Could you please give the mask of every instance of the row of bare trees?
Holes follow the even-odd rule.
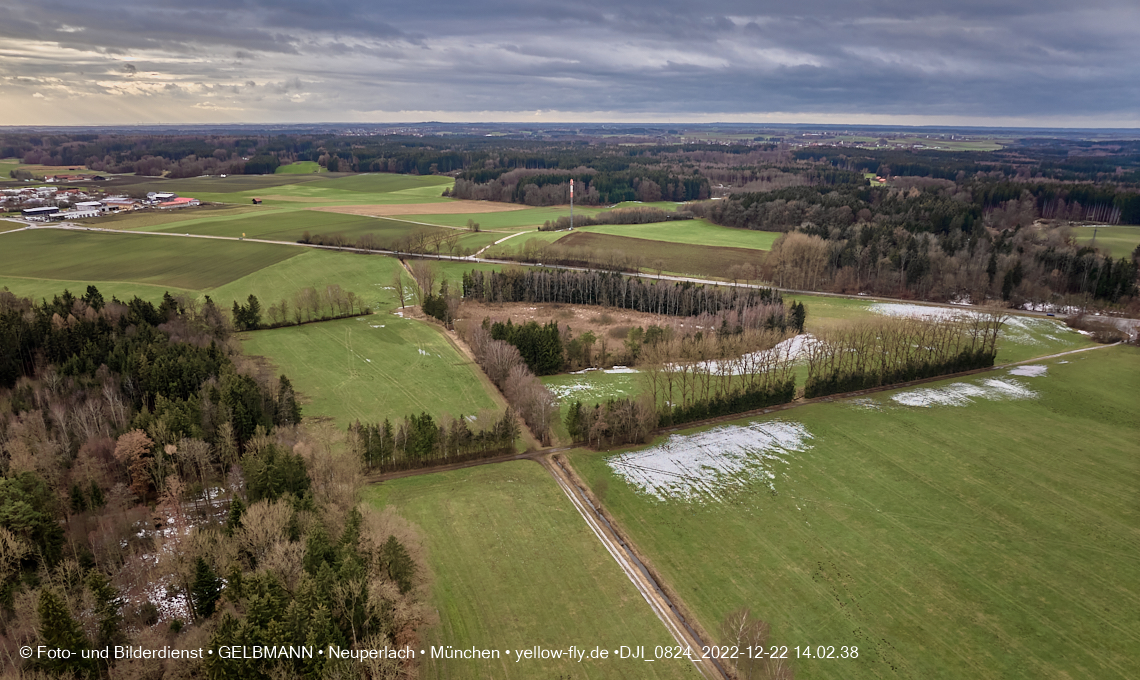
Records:
[[[355,292],[343,290],[339,284],[327,284],[322,291],[312,287],[302,288],[293,295],[292,300],[282,298],[279,303],[269,305],[266,312],[270,322],[269,327],[273,328],[282,326],[299,324],[310,321],[345,317],[367,312],[368,308],[362,304],[362,300]]]
[[[996,340],[1008,316],[996,313],[965,313],[947,318],[887,318],[862,321],[820,333],[819,341],[804,346],[808,372],[804,394],[808,398],[893,384],[991,366],[996,356]]]
[[[446,255],[458,256],[466,255],[467,251],[458,245],[459,238],[465,234],[463,230],[440,227],[418,227],[397,238],[383,239],[372,233],[362,235],[354,240],[346,235],[336,232],[325,234],[304,232],[298,243],[326,246],[338,248],[355,248],[363,250],[388,250],[402,253]]]
[[[543,445],[550,445],[552,438],[552,429],[557,421],[559,409],[557,398],[527,367],[518,349],[506,341],[492,339],[489,330],[481,326],[475,326],[465,333],[465,339],[480,366]]]

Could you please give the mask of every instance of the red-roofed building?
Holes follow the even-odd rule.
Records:
[[[159,203],[156,207],[161,209],[178,208],[197,206],[200,205],[200,201],[196,198],[184,197],[179,197],[163,203]]]

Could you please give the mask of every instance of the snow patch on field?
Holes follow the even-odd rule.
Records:
[[[851,406],[860,410],[883,411],[882,404],[871,398],[856,398],[846,402]]]
[[[726,491],[760,480],[774,492],[775,463],[788,464],[788,455],[810,449],[811,433],[800,423],[772,421],[721,427],[691,435],[672,435],[662,444],[645,450],[618,455],[607,460],[607,466],[641,492],[663,501],[676,500],[688,502],[720,502]]]
[[[1056,320],[1019,316],[1008,316],[1001,333],[1002,339],[1018,344],[1027,345],[1040,345],[1045,341],[1064,342],[1073,331]],[[930,319],[969,319],[982,314],[978,311],[901,303],[873,303],[869,308],[872,312],[886,316],[911,317]]]
[[[625,366],[614,366],[609,369],[603,369],[595,367],[591,367],[576,371],[569,372],[572,375],[583,375],[592,372],[600,371],[607,374],[635,374],[641,372],[636,369]]]
[[[1038,394],[1018,381],[1010,380],[984,379],[978,383],[959,382],[937,388],[919,388],[898,393],[891,397],[892,401],[905,406],[929,408],[936,406],[966,406],[978,399],[994,401],[1009,399],[1025,399],[1036,398]]]
[[[1047,366],[1043,365],[1022,365],[1009,370],[1010,375],[1029,377],[1040,377],[1046,375],[1047,371]]]
[[[756,361],[728,361],[728,367],[725,373],[738,376],[742,371],[741,366],[754,365],[761,360],[780,360],[797,361],[803,358],[810,349],[821,342],[810,334],[800,334],[781,342],[771,349],[744,355],[749,358],[754,358]],[[715,374],[721,374],[721,362],[717,360],[712,360],[696,364],[702,369]],[[677,365],[670,364],[667,368],[676,371]]]
[[[626,366],[615,366],[609,369],[605,369],[604,372],[608,374],[628,374],[639,373],[638,369],[634,369]]]

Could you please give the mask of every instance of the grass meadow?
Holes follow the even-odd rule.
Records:
[[[275,174],[313,174],[327,171],[314,161],[299,161],[290,164],[278,166],[275,171]]]
[[[633,487],[606,464],[615,454],[575,452],[571,463],[600,496],[608,510],[709,631],[729,612],[745,605],[771,624],[771,643],[790,646],[856,645],[859,659],[792,659],[798,677],[963,678],[1132,677],[1140,633],[1140,568],[1134,548],[1140,541],[1134,490],[1140,485],[1135,387],[1140,381],[1140,349],[1122,346],[1091,351],[1045,362],[1046,374],[1016,378],[1003,369],[987,376],[1021,385],[1020,398],[974,399],[958,405],[902,406],[889,391],[867,398],[804,406],[773,417],[739,422],[798,424],[809,434],[808,448],[764,460],[772,477],[714,477],[711,468],[688,467],[688,475],[722,486],[719,500],[660,500]],[[715,440],[754,436],[723,428],[709,435]],[[961,380],[928,385],[950,395]],[[980,391],[984,377],[968,379]],[[676,482],[687,481],[683,465]]]
[[[1101,225],[1097,227],[1073,227],[1072,232],[1076,240],[1083,245],[1093,245],[1115,258],[1127,258],[1140,243],[1140,226],[1111,226]]]
[[[0,250],[0,273],[9,278],[93,282],[117,282],[163,286],[187,290],[199,290],[213,288],[300,254],[298,248],[282,245],[228,242],[205,239],[169,238],[119,233],[91,233],[57,230],[27,230],[3,235],[3,246]]]
[[[644,645],[651,656],[655,646],[673,643],[665,628],[546,471],[535,462],[519,461],[383,482],[365,489],[366,501],[390,510],[417,526],[431,571],[430,604],[438,613],[439,623],[423,631],[423,645],[449,645],[457,648],[528,649],[537,645],[565,649],[572,645],[613,649],[620,645]],[[426,660],[421,677],[454,679],[481,678],[700,678],[688,661],[602,660],[577,662],[554,660],[515,662],[513,654],[496,661]]]
[[[363,317],[246,333],[240,336],[246,354],[266,356],[280,372],[287,374],[302,396],[305,416],[334,417],[341,428],[356,420],[375,422],[426,412],[437,418],[446,413],[453,416],[477,414],[480,409],[502,409],[476,365],[464,358],[435,326],[383,313]]]

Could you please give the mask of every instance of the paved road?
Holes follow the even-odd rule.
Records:
[[[36,229],[55,229],[101,233],[128,234],[237,241],[241,241],[365,254],[396,256],[407,259],[429,259],[442,261],[467,262],[585,272],[596,270],[586,267],[523,262],[471,256],[465,257],[404,252],[388,250],[370,250],[344,246],[340,247],[263,239],[185,233],[132,230],[117,230],[83,226],[70,223],[47,225],[29,225]],[[761,289],[773,289],[785,294],[848,299],[872,302],[894,302],[946,308],[960,310],[976,309],[976,307],[945,303],[907,300],[878,296],[831,293],[778,287],[760,284],[735,283],[696,277],[674,275],[621,272],[625,275],[644,279]],[[1053,316],[1045,312],[1002,309],[1003,312],[1025,316],[1045,317]],[[528,232],[516,232],[513,236]]]

